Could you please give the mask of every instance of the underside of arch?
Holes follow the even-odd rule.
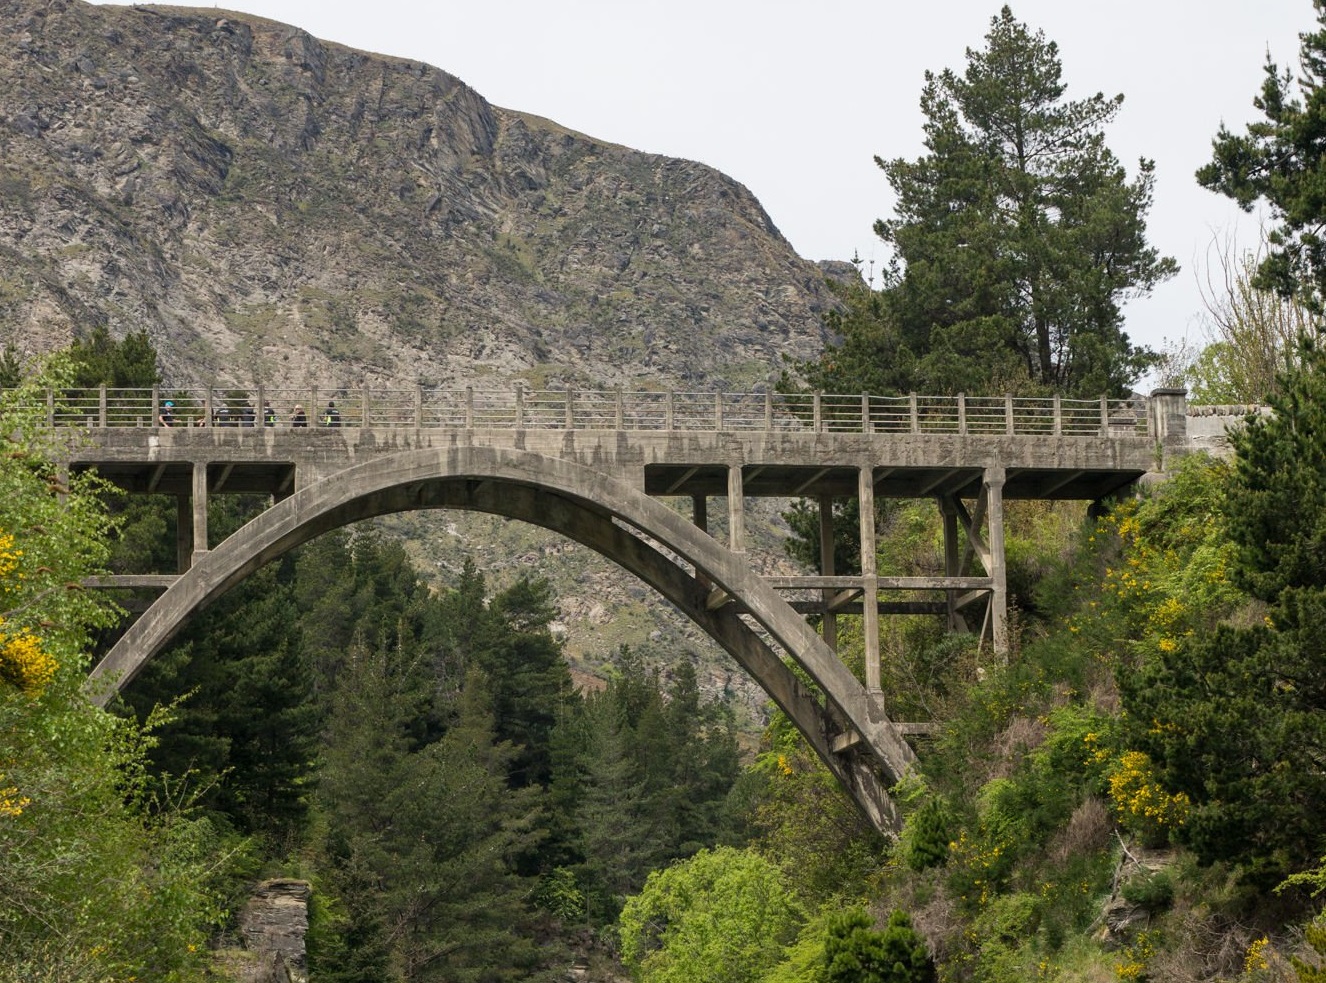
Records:
[[[884,831],[897,830],[900,818],[886,791],[914,762],[913,754],[879,704],[784,599],[750,569],[742,555],[732,552],[663,505],[626,484],[579,465],[534,454],[481,448],[453,448],[443,451],[413,451],[354,467],[309,486],[265,511],[198,560],[128,630],[90,675],[87,690],[101,704],[128,683],[194,614],[263,565],[322,533],[359,520],[395,512],[446,508],[488,512],[543,526],[597,551],[648,583],[701,627],[741,664],[793,721],[872,823]],[[805,685],[779,655],[779,649],[807,673],[821,692]],[[711,610],[708,603],[715,585],[735,602]]]

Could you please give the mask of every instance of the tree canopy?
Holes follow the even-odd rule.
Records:
[[[1103,130],[1117,115],[1123,96],[1066,99],[1058,46],[1018,21],[1006,6],[992,21],[984,49],[967,49],[965,71],[927,72],[921,98],[926,152],[916,160],[876,158],[897,197],[894,217],[876,222],[875,232],[894,249],[894,268],[882,296],[868,288],[846,288],[845,312],[835,316],[844,343],[825,356],[826,380],[856,392],[855,374],[868,389],[979,393],[1057,391],[1076,395],[1121,394],[1157,357],[1132,343],[1122,329],[1121,302],[1146,293],[1178,270],[1176,264],[1147,243],[1145,219],[1152,200],[1153,162],[1142,159],[1132,180],[1105,143]]]
[[[1270,248],[1259,264],[1255,283],[1287,297],[1300,297],[1320,312],[1326,299],[1326,241],[1321,232],[1322,202],[1326,187],[1326,54],[1326,0],[1314,0],[1318,29],[1302,33],[1298,76],[1288,70],[1282,71],[1268,55],[1261,91],[1252,102],[1264,117],[1249,124],[1241,135],[1222,125],[1214,139],[1212,160],[1197,171],[1197,179],[1203,186],[1233,199],[1247,212],[1260,202],[1269,205],[1275,225],[1268,234]]]

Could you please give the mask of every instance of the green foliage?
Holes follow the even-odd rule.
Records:
[[[24,375],[21,358],[16,349],[8,343],[0,353],[0,389],[7,389],[16,388],[22,384]]]
[[[566,706],[553,737],[559,753],[550,791],[555,809],[554,827],[566,830],[566,847],[586,895],[591,921],[612,921],[626,895],[639,890],[650,870],[720,842],[729,826],[725,803],[739,770],[735,732],[730,716],[719,704],[701,701],[693,666],[681,661],[675,668],[672,684],[665,687],[656,671],[647,670],[640,656],[623,649],[614,662],[615,673],[603,691]]]
[[[835,898],[864,896],[871,878],[883,867],[889,844],[865,819],[785,715],[777,711],[767,729],[756,762],[743,778],[740,789],[747,803],[752,846],[781,866],[800,897],[812,904],[830,904]]]
[[[1120,886],[1120,892],[1125,901],[1132,905],[1143,907],[1153,912],[1163,910],[1172,904],[1175,893],[1174,879],[1167,869],[1153,872],[1144,871],[1125,881]]]
[[[723,847],[702,851],[668,869],[651,873],[641,893],[628,900],[618,921],[622,958],[642,983],[754,983],[781,961],[783,949],[795,936],[806,916],[776,866],[753,852]]]
[[[574,872],[565,867],[559,867],[542,876],[532,896],[532,903],[537,907],[546,911],[567,923],[574,923],[583,920],[587,912],[585,894],[578,888]]]
[[[1326,922],[1320,916],[1304,928],[1304,937],[1315,957],[1312,962],[1293,956],[1291,961],[1299,983],[1326,983]]]
[[[1117,115],[1123,96],[1065,100],[1058,46],[1018,22],[1006,6],[992,21],[983,50],[968,49],[965,73],[927,73],[921,100],[927,153],[915,161],[877,159],[897,197],[896,218],[876,222],[876,232],[894,248],[903,270],[887,297],[896,335],[867,347],[883,356],[895,346],[911,352],[910,389],[928,392],[988,393],[1055,390],[1078,395],[1121,392],[1156,359],[1149,351],[1132,345],[1122,330],[1121,300],[1144,293],[1176,272],[1177,266],[1145,243],[1145,216],[1152,202],[1153,162],[1139,160],[1139,176],[1131,181],[1104,142],[1102,130]],[[861,320],[880,338],[887,330],[882,316]],[[889,360],[907,366],[907,357]]]
[[[1298,337],[1316,333],[1318,318],[1301,299],[1283,296],[1257,285],[1257,269],[1265,255],[1263,250],[1232,256],[1233,243],[1230,239],[1224,253],[1213,250],[1223,279],[1220,283],[1214,273],[1208,273],[1208,283],[1216,281],[1212,295],[1205,298],[1208,319],[1207,344],[1190,357],[1185,344],[1166,356],[1179,374],[1166,385],[1186,385],[1190,401],[1200,404],[1262,404],[1272,394],[1280,391],[1280,376],[1295,367]]]
[[[188,800],[152,798],[146,779],[146,758],[159,718],[141,728],[92,708],[81,692],[91,634],[112,624],[117,612],[99,594],[76,587],[82,578],[102,571],[109,553],[103,532],[110,525],[96,480],[77,476],[62,486],[47,455],[40,420],[27,415],[23,405],[42,406],[34,387],[0,394],[0,430],[7,445],[0,464],[0,663],[12,671],[0,673],[0,897],[1,980],[155,979],[169,982],[200,978],[207,934],[219,916],[213,876],[222,844],[209,824],[184,810]],[[68,362],[56,361],[32,386],[68,387],[72,374]]]
[[[110,388],[150,389],[161,382],[155,350],[149,340],[145,331],[131,332],[117,343],[104,325],[96,325],[86,338],[76,338],[69,348],[69,355],[75,367],[75,373],[70,386],[81,389],[94,388],[104,385]]]
[[[263,835],[278,854],[298,841],[306,818],[308,786],[314,771],[314,745],[321,721],[312,693],[311,672],[301,649],[298,623],[290,617],[292,587],[277,565],[260,570],[189,624],[180,641],[152,661],[122,696],[142,720],[157,703],[168,703],[178,695],[188,693],[174,723],[163,729],[152,759],[158,774],[180,776],[191,774],[208,787],[200,803],[222,814],[243,833]]]
[[[1235,134],[1222,125],[1213,143],[1213,159],[1197,171],[1198,183],[1235,201],[1249,212],[1257,202],[1266,202],[1277,225],[1268,235],[1270,250],[1259,266],[1253,284],[1273,290],[1285,297],[1301,297],[1319,311],[1326,296],[1326,242],[1319,229],[1322,180],[1326,179],[1320,148],[1320,131],[1326,112],[1322,86],[1326,76],[1326,2],[1314,0],[1317,28],[1302,33],[1298,72],[1281,71],[1268,55],[1262,87],[1252,103],[1265,117],[1248,124],[1244,135]]]
[[[72,680],[60,680],[33,701],[11,691],[0,693],[0,762],[5,762],[0,794],[13,807],[0,816],[0,941],[8,979],[155,979],[173,981],[200,978],[206,941],[220,914],[212,876],[221,844],[208,822],[188,816],[172,803],[152,802],[135,776],[145,766],[143,732],[88,705]]]
[[[820,358],[801,367],[802,377],[811,388],[822,392],[842,394],[860,392],[879,394],[905,392],[917,388],[921,378],[917,364],[921,352],[914,351],[903,337],[887,291],[879,291],[863,280],[848,284],[827,281],[840,305],[825,316],[825,327],[837,341],[825,349]],[[781,381],[781,389],[794,388],[786,374]]]
[[[341,972],[340,979],[492,980],[520,978],[541,961],[523,926],[529,922],[522,903],[529,886],[513,872],[515,856],[532,844],[535,807],[529,793],[508,790],[505,776],[512,749],[494,742],[491,708],[481,677],[473,673],[463,685],[446,733],[420,746],[413,740],[414,722],[431,686],[425,665],[403,659],[400,650],[354,648],[332,691],[325,761],[316,794],[326,834],[320,850],[329,887],[341,898],[345,933],[361,961],[354,977]]]
[[[952,832],[953,819],[945,803],[938,797],[931,797],[914,813],[908,817],[900,842],[904,861],[914,872],[945,864],[948,858]]]
[[[1271,398],[1272,415],[1250,419],[1245,427],[1230,437],[1237,456],[1228,501],[1229,534],[1239,551],[1236,581],[1255,597],[1276,604],[1287,590],[1319,590],[1326,587],[1326,352],[1307,342],[1298,369],[1287,378],[1282,393]]]
[[[935,967],[923,940],[913,928],[909,917],[901,910],[893,911],[884,930],[875,930],[869,917],[862,909],[853,909],[830,919],[825,948],[825,983],[934,983],[937,977]]]
[[[1160,785],[1191,800],[1191,813],[1175,834],[1207,862],[1222,859],[1239,862],[1248,882],[1266,884],[1310,865],[1326,848],[1318,818],[1326,802],[1326,784],[1317,765],[1325,748],[1326,645],[1319,628],[1326,620],[1326,519],[1326,416],[1320,402],[1326,390],[1326,359],[1310,345],[1303,350],[1300,368],[1287,377],[1271,417],[1253,421],[1232,439],[1238,456],[1225,493],[1224,526],[1234,547],[1230,578],[1267,606],[1263,624],[1217,624],[1213,630],[1160,640],[1120,682],[1136,746],[1155,762]]]

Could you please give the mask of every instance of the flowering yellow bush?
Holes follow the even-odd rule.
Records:
[[[1110,797],[1120,821],[1126,826],[1142,833],[1154,833],[1185,824],[1192,803],[1184,792],[1169,794],[1155,778],[1151,759],[1144,752],[1126,751],[1121,756],[1108,777]]]
[[[0,679],[30,694],[39,693],[53,678],[59,663],[43,649],[39,639],[24,629],[4,631],[4,619],[0,617]],[[24,552],[16,546],[14,535],[0,531],[0,593],[14,593],[23,587],[24,575],[20,568]]]
[[[12,633],[3,631],[4,621],[0,618],[0,679],[32,695],[40,693],[52,680],[58,667],[56,660],[43,649],[40,641],[37,637],[22,629]]]
[[[19,816],[31,800],[26,797],[19,796],[17,786],[0,787],[0,818],[13,818]],[[4,774],[0,774],[0,781],[4,779]]]
[[[1156,955],[1159,933],[1152,931],[1141,931],[1133,943],[1122,950],[1123,961],[1115,964],[1114,969],[1117,980],[1124,981],[1141,981],[1147,979],[1148,963]]]

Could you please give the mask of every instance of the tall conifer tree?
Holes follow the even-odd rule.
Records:
[[[1139,160],[1137,177],[1131,180],[1104,141],[1103,128],[1117,116],[1123,96],[1066,100],[1058,46],[1016,20],[1007,5],[992,21],[983,50],[967,49],[965,72],[927,73],[922,98],[926,153],[914,161],[877,159],[897,196],[895,218],[876,222],[876,232],[895,249],[901,275],[889,294],[903,342],[916,356],[912,388],[947,392],[1058,391],[1077,394],[1122,393],[1153,360],[1152,353],[1133,345],[1122,330],[1121,301],[1148,291],[1176,272],[1177,266],[1146,243],[1145,219],[1152,197],[1153,163]]]

